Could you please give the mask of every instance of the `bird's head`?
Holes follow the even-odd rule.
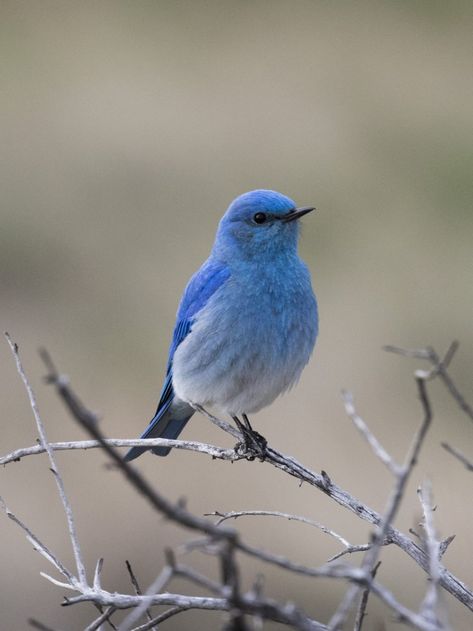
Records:
[[[296,251],[299,230],[298,219],[315,208],[309,207],[297,208],[293,200],[281,194],[271,190],[254,190],[241,195],[232,202],[220,222],[214,248],[219,253],[240,258],[269,257],[276,256],[283,253]]]

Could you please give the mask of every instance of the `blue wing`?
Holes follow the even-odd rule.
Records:
[[[180,411],[179,418],[173,415],[172,405],[174,398],[174,394],[172,382],[172,367],[175,351],[190,332],[196,316],[205,305],[209,299],[230,276],[230,270],[221,263],[209,258],[189,282],[185,290],[177,312],[177,319],[169,352],[166,375],[156,412],[145,432],[141,436],[141,438],[157,437],[176,438],[182,430],[193,413],[193,408],[189,407],[187,413]],[[142,454],[147,448],[134,447],[126,454],[125,459],[129,461]],[[159,447],[151,450],[158,455],[167,455],[169,448]]]

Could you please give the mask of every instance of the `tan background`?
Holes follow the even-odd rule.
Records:
[[[383,353],[382,344],[447,346],[453,337],[462,343],[451,373],[471,400],[473,285],[472,237],[473,99],[471,68],[473,13],[471,2],[322,2],[318,1],[204,2],[27,2],[2,0],[0,17],[1,137],[0,323],[19,343],[52,440],[83,437],[42,380],[44,370],[35,351],[45,344],[89,405],[101,413],[103,431],[114,437],[138,437],[153,412],[163,375],[176,306],[185,281],[207,255],[220,216],[234,196],[256,187],[273,188],[320,210],[305,220],[301,251],[311,269],[320,304],[321,329],[315,355],[298,388],[253,419],[272,444],[316,469],[326,469],[336,482],[381,511],[392,481],[347,421],[338,395],[342,386],[354,391],[360,410],[387,448],[400,459],[421,419],[411,372],[419,364]],[[130,559],[143,585],[152,580],[160,565],[163,549],[189,537],[160,519],[131,491],[118,474],[104,469],[104,458],[98,451],[58,455],[75,512],[90,575],[97,557],[105,556],[104,586],[112,590],[129,590],[124,561]],[[217,509],[274,509],[303,514],[328,524],[357,544],[366,540],[368,528],[317,492],[260,463],[225,464],[187,453],[174,453],[165,460],[144,456],[138,466],[171,499],[186,496],[190,508],[199,514]],[[444,562],[472,587],[472,477],[438,445],[444,438],[473,456],[473,427],[458,411],[440,384],[431,384],[436,417],[397,522],[404,530],[416,524],[420,514],[414,490],[426,475],[432,478],[441,535],[458,534]],[[91,605],[61,609],[62,592],[39,577],[39,571],[52,571],[7,518],[0,518],[0,628],[24,629],[29,615],[59,629],[81,629],[95,615]],[[73,565],[61,510],[46,460],[36,456],[1,470],[0,492],[12,507],[68,564]],[[321,564],[338,546],[324,535],[302,524],[247,519],[238,525],[251,542],[309,564]],[[246,586],[263,570],[268,595],[296,601],[321,621],[327,621],[343,591],[342,585],[293,577],[253,563],[244,564]],[[36,434],[25,397],[5,343],[0,346],[1,453],[35,442]],[[426,583],[416,566],[394,550],[385,550],[379,576],[406,605],[417,606]],[[171,629],[219,628],[220,614],[186,613],[166,626]],[[184,436],[229,445],[233,442],[196,416]],[[398,629],[388,612],[373,598],[366,629]],[[453,627],[470,630],[472,617],[465,609],[446,596]],[[214,569],[214,560],[195,558],[197,567]]]

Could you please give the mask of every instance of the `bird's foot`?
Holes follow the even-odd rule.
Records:
[[[267,440],[261,435],[253,430],[251,431],[245,428],[243,432],[243,441],[239,442],[235,447],[235,451],[244,456],[252,462],[257,456],[262,463],[266,459],[266,454]]]

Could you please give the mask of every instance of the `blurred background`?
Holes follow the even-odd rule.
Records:
[[[252,419],[272,445],[317,470],[325,469],[334,481],[377,510],[383,509],[393,481],[347,420],[339,395],[342,387],[354,392],[359,411],[387,449],[401,460],[422,417],[412,373],[420,363],[384,353],[382,345],[422,346],[430,343],[443,353],[453,338],[462,342],[450,372],[467,398],[472,399],[473,344],[473,255],[472,251],[473,87],[471,75],[473,6],[470,2],[203,1],[77,2],[2,0],[0,18],[1,122],[0,324],[18,343],[52,441],[84,438],[42,378],[45,372],[36,350],[45,345],[88,406],[100,413],[103,432],[112,437],[137,438],[154,411],[161,384],[178,300],[187,279],[208,255],[219,218],[235,195],[254,188],[272,188],[319,210],[304,221],[301,251],[311,270],[320,308],[320,334],[315,354],[298,387]],[[151,582],[161,567],[164,549],[191,538],[152,512],[97,451],[60,453],[57,457],[72,502],[90,577],[98,557],[105,557],[104,585],[108,590],[130,591],[124,560],[130,560],[143,587]],[[145,454],[136,465],[172,501],[184,497],[197,515],[216,510],[268,509],[300,514],[327,524],[354,543],[366,542],[370,528],[314,490],[259,462],[220,463],[196,454],[177,452],[162,460]],[[444,439],[473,456],[473,428],[438,382],[429,386],[436,417],[395,525],[407,531],[421,518],[415,489],[428,476],[432,481],[440,536],[458,535],[444,558],[445,565],[472,588],[471,475],[439,446]],[[30,615],[57,629],[82,629],[97,613],[91,604],[61,609],[62,591],[38,576],[40,571],[54,572],[5,516],[0,519],[0,605],[3,629],[25,629]],[[45,457],[31,457],[1,470],[0,493],[14,512],[68,564],[73,565],[63,514]],[[249,517],[236,523],[248,541],[307,564],[321,564],[339,549],[335,541],[304,524]],[[344,584],[303,579],[242,559],[244,587],[251,587],[257,573],[265,573],[265,594],[293,601],[326,623],[345,590]],[[0,347],[1,453],[32,444],[37,439],[32,415],[5,342]],[[404,554],[386,548],[378,576],[404,604],[416,608],[425,594],[425,575]],[[219,629],[221,615],[194,612],[169,620],[168,629]],[[195,415],[183,436],[227,446],[235,441]],[[390,613],[372,597],[365,629],[398,629]],[[446,594],[445,600],[454,629],[471,629],[471,613]],[[216,561],[193,554],[187,561],[217,577]],[[178,582],[173,589],[194,590]]]

